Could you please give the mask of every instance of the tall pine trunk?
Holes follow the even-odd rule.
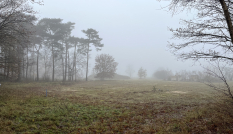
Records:
[[[33,81],[35,81],[35,66],[34,63],[35,65],[34,59],[35,53],[34,49],[35,51],[35,45],[34,43],[33,50],[33,65],[32,63],[33,70]]]
[[[64,74],[64,61],[63,56],[61,56],[62,60],[62,68],[63,80],[63,82],[65,77]]]
[[[24,63],[25,63],[24,59],[25,61],[24,56],[24,49],[23,51],[23,55],[22,53],[23,61],[23,67],[22,65],[23,73],[22,77],[24,80],[25,76],[24,78],[25,74],[25,66]]]
[[[74,80],[75,82],[76,80],[76,48],[77,44],[75,43],[74,55],[73,68],[73,74],[74,72],[73,76],[75,77]],[[73,80],[73,77],[72,78]]]
[[[37,81],[39,81],[39,67],[38,69],[39,63],[38,64],[39,61],[39,50],[37,50]]]
[[[28,68],[29,64],[28,55],[28,45],[27,48],[27,59],[26,72],[26,80],[28,77]]]
[[[10,59],[11,53],[10,54],[11,51],[9,46],[8,58],[7,56],[8,63],[7,66],[7,79],[9,79],[10,69],[10,65],[11,59],[10,61],[11,57]]]
[[[67,43],[65,43],[66,49],[65,64],[65,80],[66,82],[67,70],[67,50],[68,52],[67,47]]]
[[[68,81],[70,81],[70,65],[69,54],[69,50],[68,53],[68,65],[67,63],[68,67]]]
[[[6,72],[7,68],[7,58],[6,54],[4,55],[5,59],[4,57],[5,62],[4,67],[4,80],[6,80],[6,74],[7,70]]]
[[[52,81],[54,81],[54,72],[55,74],[54,67],[55,67],[54,64],[54,49],[53,51],[54,48],[52,44],[52,52],[53,64],[52,77]]]
[[[18,79],[17,80],[18,82],[21,81],[21,50],[19,46],[18,49]],[[12,75],[13,75],[13,74],[12,73]]]
[[[68,52],[68,68],[69,72],[68,70],[69,74],[69,81],[71,81],[71,68],[70,63],[69,50]]]
[[[47,77],[46,73],[47,75],[46,70],[46,58],[44,54],[44,59],[45,67],[44,80],[46,80],[46,75]]]
[[[87,57],[87,61],[86,74],[86,81],[88,81],[88,77],[87,79],[88,75],[88,66],[89,54],[89,44],[88,42],[88,46]]]

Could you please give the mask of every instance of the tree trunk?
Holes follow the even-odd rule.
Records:
[[[11,50],[10,52],[10,48],[9,46],[8,58],[7,56],[8,61],[7,68],[7,79],[9,79],[10,68],[10,64],[11,60],[10,62],[11,57],[10,59],[11,52],[10,54]]]
[[[55,68],[54,63],[54,52],[53,48],[54,49],[52,44],[52,52],[53,64],[52,77],[52,81],[54,81],[54,66]]]
[[[32,66],[33,68],[33,81],[35,81],[35,69],[34,62],[35,64],[34,59],[35,52],[34,54],[35,45],[34,43],[33,50],[33,62]]]
[[[88,65],[89,53],[89,42],[88,44],[87,57],[87,61],[86,74],[86,81],[88,81],[88,77],[87,79],[88,75]]]
[[[233,42],[233,28],[231,19],[230,14],[228,9],[230,8],[228,7],[227,6],[224,0],[220,0],[221,5],[224,12],[224,15],[228,26],[229,32],[231,39],[232,44]]]
[[[18,46],[18,77],[17,81],[19,82],[21,79],[21,64],[20,60],[21,56],[21,51],[20,53],[21,50]],[[13,74],[12,73],[12,75],[13,75]]]
[[[27,48],[27,63],[26,67],[27,65],[26,70],[26,80],[28,77],[28,67],[29,63],[28,56],[28,45]]]
[[[77,67],[75,65],[75,81],[77,81]],[[76,61],[75,62],[76,64]]]
[[[45,62],[46,58],[44,54],[44,59],[45,67],[44,80],[46,80],[46,75],[47,77],[46,73],[47,75],[46,70],[46,60]]]
[[[37,81],[39,81],[39,68],[38,70],[39,62],[38,64],[39,58],[39,50],[37,50]]]
[[[69,52],[68,53],[68,81],[70,81],[70,65]]]
[[[66,82],[67,69],[67,43],[65,43],[66,49],[65,64],[65,80]]]
[[[4,72],[4,80],[6,80],[6,76],[7,64],[6,60],[7,58],[6,53],[4,57],[5,57],[4,61],[5,59]]]
[[[25,76],[24,78],[25,74],[25,67],[24,62],[25,64],[24,59],[24,50],[22,55],[23,57],[23,68],[22,66],[23,71],[23,75],[22,76],[24,80]]]
[[[74,73],[75,77],[75,82],[76,80],[76,72],[77,74],[76,69],[76,43],[75,46],[75,58],[74,62],[75,64],[75,68],[74,72],[75,74]]]
[[[29,71],[30,77],[29,77],[31,80],[32,76],[32,64],[30,67],[30,73]]]
[[[73,71],[72,80],[74,80],[74,78],[73,78],[75,74],[75,82],[76,80],[76,43],[75,45],[74,53],[73,66]]]
[[[64,73],[64,61],[63,56],[61,56],[62,60],[62,68],[63,80],[64,82],[64,76],[65,78]]]

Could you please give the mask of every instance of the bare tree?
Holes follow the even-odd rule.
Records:
[[[126,70],[126,72],[129,76],[130,78],[134,73],[135,72],[134,69],[132,68],[133,67],[129,65]]]
[[[182,24],[186,26],[185,28],[180,28],[174,29],[170,28],[170,31],[173,32],[173,38],[182,39],[186,42],[179,44],[169,43],[169,46],[174,54],[183,59],[192,59],[197,60],[202,58],[209,59],[222,59],[228,62],[232,63],[233,58],[231,58],[233,53],[232,47],[233,40],[232,35],[232,23],[231,19],[233,6],[231,1],[227,1],[221,0],[217,1],[213,0],[199,1],[190,0],[192,1],[180,0],[173,0],[170,5],[170,9],[175,12],[179,9],[181,10],[185,8],[192,9],[196,9],[198,12],[196,19],[190,20],[182,20]],[[189,51],[181,51],[189,47],[194,48]]]
[[[215,90],[220,92],[229,97],[233,99],[233,92],[230,87],[230,86],[227,81],[227,77],[226,79],[225,74],[227,72],[224,72],[227,65],[226,63],[224,66],[221,66],[220,64],[221,60],[215,60],[214,63],[210,63],[211,67],[207,68],[206,66],[205,68],[206,74],[209,76],[211,76],[215,78],[217,78],[222,81],[223,81],[224,84],[222,85],[219,84],[217,85],[211,82],[211,80],[208,80],[205,84],[211,87]]]
[[[140,79],[142,78],[146,78],[147,74],[147,71],[145,70],[141,67],[138,71],[138,75]]]
[[[94,68],[96,72],[97,75],[94,77],[99,78],[101,78],[99,79],[104,80],[106,78],[113,78],[115,74],[117,67],[118,64],[113,57],[107,54],[100,54],[102,55],[97,55],[95,59],[96,63],[95,64],[95,68]]]
[[[170,31],[173,32],[173,38],[178,39],[182,39],[186,42],[178,44],[169,43],[168,47],[169,46],[172,52],[178,57],[185,60],[188,59],[192,59],[195,61],[202,59],[213,61],[218,59],[221,63],[225,63],[231,65],[233,64],[233,44],[232,46],[233,40],[233,28],[232,24],[233,8],[233,2],[230,0],[204,0],[206,1],[198,0],[172,0],[170,6],[170,10],[174,13],[181,10],[188,9],[193,9],[197,11],[197,15],[195,19],[189,20],[182,20],[181,24],[185,25],[185,27],[174,29],[170,28]],[[223,73],[219,75],[212,75],[220,79],[225,83],[227,82]],[[230,92],[227,93],[231,96]],[[186,49],[190,47],[192,49]]]
[[[225,67],[223,71],[224,73],[224,77],[225,75],[226,80],[232,81],[233,79],[233,68],[229,67]]]

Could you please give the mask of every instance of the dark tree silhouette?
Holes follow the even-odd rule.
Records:
[[[0,13],[1,11],[0,20],[0,37],[1,41],[0,46],[1,50],[0,59],[0,67],[4,70],[1,74],[4,78],[9,80],[12,79],[20,81],[21,80],[23,67],[24,62],[24,49],[28,47],[29,44],[30,46],[30,37],[33,31],[31,30],[33,26],[36,19],[34,15],[35,13],[32,8],[28,4],[26,0],[2,0],[0,3]]]

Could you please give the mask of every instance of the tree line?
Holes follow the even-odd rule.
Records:
[[[208,70],[198,71],[189,71],[185,70],[177,71],[175,73],[171,70],[167,69],[159,69],[153,73],[153,77],[157,79],[163,80],[174,81],[190,81],[207,82],[220,82],[221,80],[216,77],[210,74]],[[221,69],[223,74],[224,75],[226,80],[231,81],[233,80],[233,69],[229,67],[225,67]],[[211,67],[208,68],[211,69]],[[214,71],[217,72],[217,70]]]
[[[0,47],[0,75],[2,80],[19,81],[23,79],[26,80],[34,80],[38,81],[41,79],[54,81],[57,79],[61,79],[64,81],[70,80],[71,81],[76,81],[83,73],[82,69],[86,67],[85,75],[87,80],[88,73],[89,59],[92,44],[99,52],[104,45],[101,43],[102,39],[96,30],[91,28],[82,31],[86,36],[86,38],[73,37],[71,34],[75,27],[75,23],[70,22],[64,23],[62,19],[58,18],[45,18],[38,20],[35,16],[35,12],[32,7],[28,6],[31,1],[19,0],[5,0],[0,3],[0,9],[1,13],[0,18],[0,36],[1,40]]]

